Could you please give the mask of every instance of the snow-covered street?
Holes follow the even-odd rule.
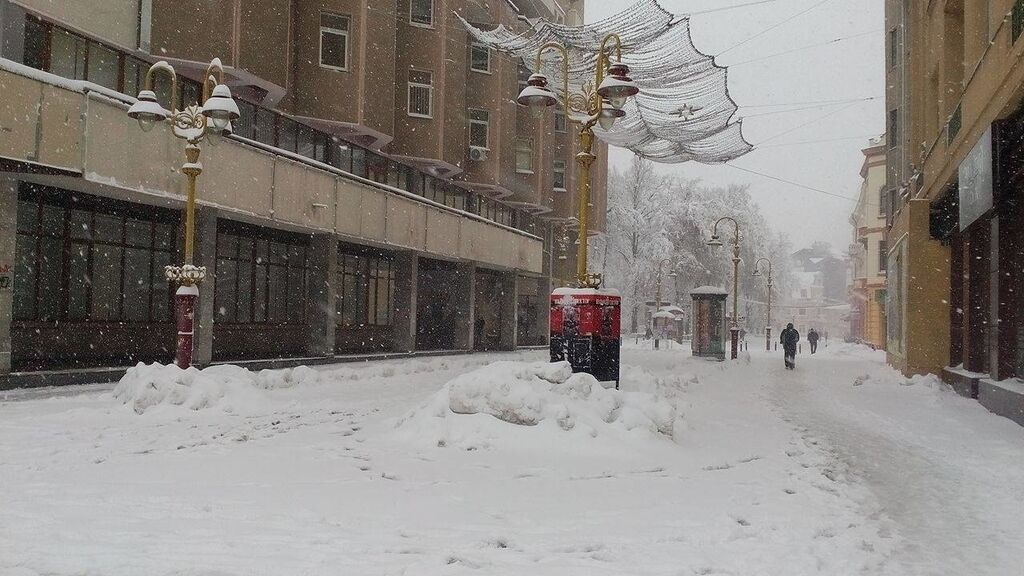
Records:
[[[488,397],[488,381],[507,367],[444,383],[497,360],[544,361],[544,351],[325,366],[316,373],[267,374],[247,390],[228,387],[191,408],[163,403],[134,410],[113,396],[113,386],[5,393],[0,402],[0,575],[61,575],[521,574],[947,575],[1010,575],[1024,572],[1024,429],[941,386],[933,377],[907,380],[885,366],[883,354],[838,344],[812,355],[801,355],[796,373],[783,370],[781,355],[756,352],[734,364],[693,360],[686,349],[624,350],[623,392],[569,388],[557,395]],[[460,401],[481,413],[455,414],[444,406]],[[513,424],[527,404],[536,421]]]

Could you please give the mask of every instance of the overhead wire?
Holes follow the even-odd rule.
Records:
[[[758,62],[810,49],[828,46],[845,41],[884,32],[884,30],[879,29],[842,37],[838,37],[827,41],[807,45],[751,59],[724,65],[730,68]]]
[[[809,7],[796,13],[785,19],[764,29],[757,33],[731,46],[715,55],[716,59],[733,50],[791,21],[829,2],[833,0],[822,0]]]
[[[803,184],[787,179],[757,171],[742,167],[732,163],[727,163],[724,165],[734,169],[787,184],[818,193],[841,199],[856,203],[859,199],[828,191],[819,188]]]

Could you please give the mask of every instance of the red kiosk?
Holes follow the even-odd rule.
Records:
[[[569,361],[574,372],[586,372],[591,374],[599,381],[614,381],[619,388],[621,299],[616,291],[591,288],[558,288],[552,292],[550,299],[550,356],[552,362]]]

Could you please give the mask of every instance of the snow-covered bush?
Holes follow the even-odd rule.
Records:
[[[491,364],[459,376],[449,382],[427,402],[399,419],[396,425],[399,436],[411,440],[422,440],[444,446],[449,445],[452,438],[471,441],[474,433],[491,434],[497,433],[490,424],[480,421],[481,416],[497,420],[513,432],[516,427],[536,427],[557,431],[580,431],[589,436],[596,436],[605,431],[617,430],[672,438],[678,416],[675,406],[666,396],[642,392],[628,392],[606,388],[589,374],[581,373],[573,374],[568,363],[533,363],[505,361]]]
[[[255,373],[239,366],[229,365],[212,366],[201,370],[193,367],[182,369],[175,365],[149,364],[140,363],[127,371],[113,391],[114,397],[137,413],[142,414],[157,406],[178,406],[195,411],[213,408],[218,408],[226,412],[236,412],[265,405],[266,398],[262,391],[319,382],[319,372],[305,366],[281,370],[265,370]]]

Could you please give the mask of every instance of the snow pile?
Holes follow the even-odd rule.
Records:
[[[193,367],[184,370],[174,365],[150,364],[140,363],[127,371],[113,391],[114,397],[140,415],[157,406],[177,406],[195,411],[217,408],[229,413],[246,411],[266,404],[266,398],[260,390],[269,390],[316,383],[320,377],[318,372],[305,366],[281,370],[265,370],[255,373],[238,366],[230,365],[213,366],[200,370]]]
[[[523,432],[525,427],[554,432],[572,431],[593,437],[605,432],[621,431],[673,438],[678,416],[675,405],[667,396],[643,392],[628,392],[604,388],[593,376],[583,373],[573,374],[568,362],[538,363],[503,361],[491,364],[459,376],[450,381],[427,402],[399,419],[396,425],[399,435],[408,439],[425,440],[440,446],[452,445],[452,440],[471,444],[482,436],[490,438]]]

